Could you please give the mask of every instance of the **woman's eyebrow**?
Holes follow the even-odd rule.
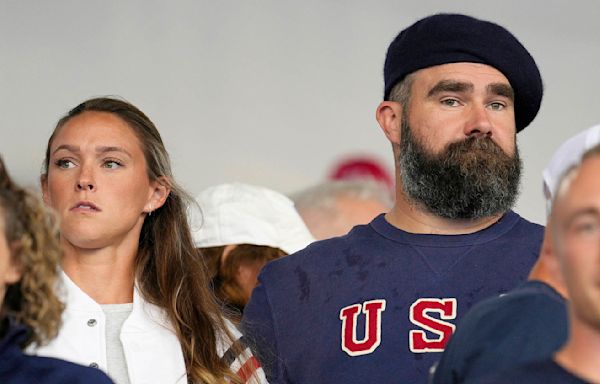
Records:
[[[59,151],[60,150],[66,150],[72,152],[76,152],[76,153],[80,151],[80,147],[79,146],[64,144],[59,146],[51,153],[53,154]]]
[[[101,146],[96,148],[96,152],[98,153],[115,152],[120,152],[125,154],[130,157],[132,157],[132,155],[124,148],[116,146]]]

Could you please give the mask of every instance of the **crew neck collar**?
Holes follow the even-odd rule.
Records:
[[[424,246],[441,246],[446,247],[472,245],[485,243],[495,239],[509,231],[518,223],[520,216],[511,210],[506,213],[495,223],[485,228],[472,233],[456,235],[426,234],[419,234],[407,232],[390,224],[385,218],[385,213],[378,216],[369,224],[376,232],[390,240],[400,243]]]

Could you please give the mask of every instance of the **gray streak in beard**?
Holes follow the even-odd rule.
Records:
[[[399,158],[401,178],[404,190],[410,200],[433,214],[450,219],[474,219],[486,217],[506,212],[513,206],[518,195],[522,164],[517,148],[513,157],[509,156],[489,137],[470,137],[463,141],[451,143],[439,154],[430,153],[412,134],[406,118],[403,117]]]

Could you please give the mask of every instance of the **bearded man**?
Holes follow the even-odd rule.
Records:
[[[249,339],[254,345],[272,383],[425,383],[431,366],[438,360],[460,317],[475,303],[487,297],[505,292],[525,280],[540,250],[544,228],[525,220],[511,210],[518,192],[521,167],[515,135],[531,123],[540,108],[543,90],[541,77],[533,58],[512,34],[497,24],[457,14],[439,14],[422,19],[400,33],[389,47],[384,68],[385,91],[384,100],[377,108],[377,120],[392,145],[396,167],[396,201],[391,211],[375,218],[370,224],[355,227],[348,235],[315,243],[302,251],[269,264],[264,269],[244,314],[243,327]]]

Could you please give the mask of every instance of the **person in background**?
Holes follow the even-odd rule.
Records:
[[[48,142],[41,181],[44,200],[60,217],[60,239],[64,254],[61,277],[65,288],[65,309],[62,326],[56,339],[33,351],[37,354],[56,357],[103,369],[117,384],[160,383],[226,383],[265,382],[262,368],[241,340],[241,334],[223,316],[209,286],[208,273],[194,246],[186,214],[187,207],[193,200],[174,180],[167,151],[156,127],[144,113],[130,103],[114,98],[94,98],[79,104],[59,120]]]
[[[515,136],[533,121],[541,105],[543,86],[537,65],[525,47],[506,29],[494,23],[456,14],[438,14],[421,19],[401,32],[389,46],[384,67],[384,99],[377,108],[376,119],[390,142],[396,163],[395,204],[387,214],[378,216],[368,225],[356,226],[347,235],[314,243],[298,253],[272,262],[264,267],[250,301],[245,309],[242,324],[246,336],[255,346],[272,382],[324,382],[423,383],[427,381],[430,367],[438,360],[458,321],[475,303],[511,289],[523,282],[539,254],[544,228],[526,220],[511,210],[519,190],[521,163]]]
[[[0,383],[15,384],[59,384],[68,383],[111,384],[110,379],[99,370],[52,358],[39,357],[26,355],[22,351],[29,345],[44,345],[55,337],[60,325],[63,306],[55,292],[58,279],[61,254],[55,219],[44,207],[42,202],[34,195],[18,186],[11,180],[2,158],[0,157],[0,369]]]
[[[294,194],[291,197],[295,204],[296,208],[312,234],[318,241],[347,234],[354,226],[367,224],[380,214],[388,212],[393,205],[393,200],[386,186],[373,180],[355,180],[327,181]]]
[[[552,356],[497,373],[479,381],[486,384],[515,383],[542,384],[573,384],[600,383],[600,286],[599,282],[600,270],[600,144],[586,151],[581,162],[570,170],[561,178],[553,201],[551,217],[552,241],[555,257],[554,261],[561,272],[561,277],[569,296],[568,309],[569,336],[564,346]]]
[[[460,322],[443,355],[435,370],[433,384],[478,383],[484,376],[529,362],[548,358],[564,344],[568,335],[568,325],[565,300],[569,297],[562,281],[552,244],[552,226],[549,222],[546,229],[541,253],[529,276],[529,281],[506,294],[486,300],[474,306]],[[543,188],[546,199],[547,215],[550,217],[553,198],[556,194],[560,177],[569,169],[579,163],[583,154],[593,146],[600,143],[600,125],[596,125],[575,135],[563,143],[554,153],[548,165],[543,172]]]
[[[207,263],[213,289],[220,300],[231,309],[230,313],[235,321],[239,321],[246,305],[257,282],[257,276],[264,265],[268,262],[303,249],[314,240],[295,209],[292,201],[278,192],[262,187],[239,183],[230,183],[210,187],[199,194],[196,198],[200,210],[191,210],[191,225],[194,243]]]
[[[394,195],[394,179],[393,175],[388,169],[385,164],[373,156],[363,155],[346,155],[336,162],[329,172],[328,176],[328,180],[333,181],[344,181],[367,180],[373,181],[383,185],[381,187],[387,189],[389,194],[392,196]]]

